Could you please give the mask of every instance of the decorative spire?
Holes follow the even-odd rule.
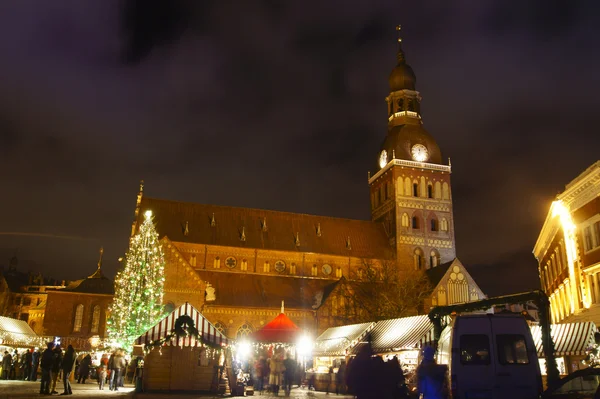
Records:
[[[298,248],[300,245],[299,232],[296,232],[295,238],[294,242],[295,240],[295,244]]]
[[[351,246],[350,238],[348,235],[346,242],[346,249],[350,250],[352,249]]]
[[[104,251],[103,247],[100,247],[99,254],[99,259],[97,265],[97,270],[91,275],[87,278],[104,278],[101,268],[102,264],[103,255]]]
[[[189,234],[189,225],[187,220],[185,223],[184,231],[183,232],[184,236],[188,236]]]
[[[267,223],[266,218],[265,216],[261,222],[261,229],[263,232],[267,232],[268,228],[267,230]]]
[[[317,225],[316,233],[317,237],[321,237],[322,235],[321,226],[319,222]]]
[[[395,158],[395,149],[393,149],[392,152],[392,160],[396,159]]]
[[[284,300],[282,300],[281,307],[281,313],[284,313]]]
[[[101,245],[99,252],[99,259],[97,265],[98,270],[100,270],[102,265],[102,261],[104,250],[102,246]]]
[[[216,225],[215,215],[216,214],[212,213],[210,224],[211,227],[215,227]]]
[[[401,29],[401,25],[397,25],[396,28],[398,35],[397,39],[398,43],[398,48],[397,59],[399,64],[401,63],[405,63],[405,55],[402,46]]]
[[[241,232],[240,239],[240,240],[245,242],[246,241],[245,228],[243,225]]]

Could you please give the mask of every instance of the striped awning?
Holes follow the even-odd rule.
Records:
[[[329,328],[316,339],[313,354],[316,356],[344,356],[347,350],[359,343],[372,329],[376,323],[374,322],[370,322],[364,323]]]
[[[221,346],[229,344],[227,337],[224,335],[197,310],[193,306],[186,302],[138,338],[135,342],[139,345],[149,344],[161,339],[165,339],[167,335],[172,334],[177,320],[181,316],[186,315],[192,318],[195,327],[198,331],[199,335],[206,343]],[[173,339],[165,343],[165,345],[183,346],[188,347],[193,346],[197,347],[202,346],[202,342],[194,337],[181,337],[183,338],[174,337]]]
[[[427,315],[415,316],[395,319],[385,320],[378,322],[370,333],[371,337],[371,345],[374,353],[386,353],[412,349],[420,349],[424,344],[433,340],[433,325]],[[361,345],[357,345],[351,351],[357,354],[360,349]]]
[[[551,324],[551,334],[555,348],[555,356],[586,355],[586,349],[594,342],[594,335],[597,330],[597,328],[593,322],[579,322],[575,323]],[[540,357],[544,356],[542,347],[541,326],[532,326],[530,327],[537,352]]]

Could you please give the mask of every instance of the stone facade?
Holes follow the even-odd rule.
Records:
[[[54,291],[49,291],[46,306],[46,316],[43,323],[45,336],[74,337],[88,339],[96,335],[102,338],[106,338],[106,321],[108,308],[114,295],[106,294],[91,294],[58,290]],[[81,323],[79,329],[76,326],[78,306],[83,308],[81,316]],[[96,325],[94,318],[94,312],[96,308],[98,313],[98,321]]]
[[[565,191],[559,194],[551,206],[533,251],[539,266],[539,272],[542,289],[550,298],[552,319],[554,323],[561,322],[592,321],[600,325],[600,160],[592,165],[566,186]]]

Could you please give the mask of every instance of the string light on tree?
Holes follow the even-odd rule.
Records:
[[[163,251],[154,225],[152,221],[152,212],[149,210],[144,213],[145,218],[138,231],[130,240],[130,245],[126,255],[124,269],[118,273],[115,279],[115,295],[110,310],[110,316],[107,324],[109,336],[116,345],[130,350],[135,339],[142,334],[155,323],[163,314],[164,268],[165,263]]]

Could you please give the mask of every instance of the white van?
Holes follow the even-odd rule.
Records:
[[[437,363],[448,365],[451,391],[454,399],[531,399],[538,398],[542,391],[542,380],[536,351],[529,327],[521,315],[504,315],[479,314],[475,315],[460,315],[455,317],[452,323],[443,330],[438,343]]]

